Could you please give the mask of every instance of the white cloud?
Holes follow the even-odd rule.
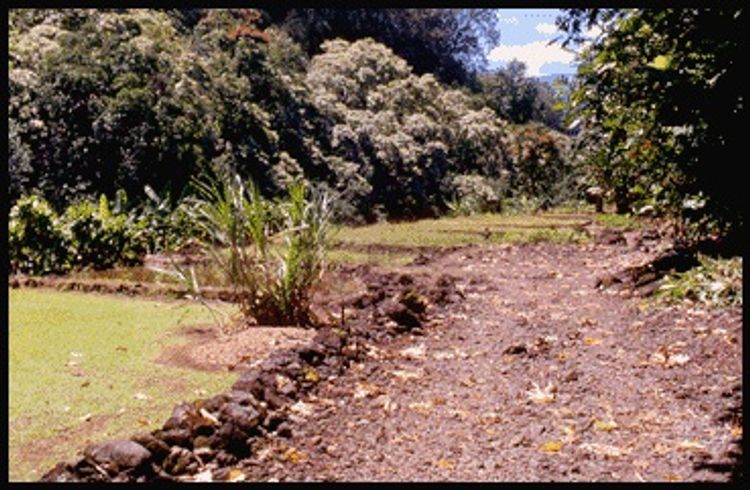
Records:
[[[540,33],[549,35],[553,34],[557,32],[557,28],[554,24],[548,23],[540,23],[535,26],[535,30]]]
[[[530,76],[541,76],[541,66],[547,63],[559,62],[566,64],[571,64],[574,60],[575,56],[573,53],[563,50],[559,44],[548,45],[548,41],[535,41],[530,43],[519,45],[499,45],[492,49],[488,54],[488,60],[495,62],[508,62],[514,59],[524,62],[527,66],[527,74]]]

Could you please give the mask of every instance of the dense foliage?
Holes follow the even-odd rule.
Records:
[[[89,264],[100,267],[134,260],[143,253],[178,248],[206,235],[192,220],[191,179],[205,171],[231,172],[255,182],[263,198],[281,197],[294,182],[335,197],[331,205],[337,219],[355,222],[438,215],[460,206],[461,213],[500,210],[503,198],[525,196],[542,200],[552,193],[551,180],[558,181],[566,142],[543,126],[510,126],[506,121],[521,123],[539,119],[553,125],[546,93],[536,82],[524,82],[523,66],[510,67],[509,87],[490,83],[485,91],[474,92],[465,86],[447,86],[443,82],[463,80],[482,63],[481,44],[495,37],[491,11],[411,10],[310,11],[280,8],[266,12],[250,9],[139,10],[135,9],[12,10],[10,15],[9,50],[9,208],[22,196],[35,195],[49,203],[49,223],[58,223],[72,241],[63,246],[71,259],[52,260],[63,268]],[[129,202],[111,216],[97,203],[102,202]],[[47,273],[55,269],[42,261],[26,270]],[[356,39],[370,31],[374,38]],[[324,38],[342,35],[353,40]],[[534,106],[528,115],[522,105]],[[506,105],[508,93],[515,102]]]
[[[499,43],[500,35],[495,11],[488,9],[296,9],[277,7],[268,9],[273,22],[280,23],[311,57],[323,51],[322,43],[328,39],[340,38],[351,41],[368,37],[389,47],[400,57],[406,60],[417,74],[433,73],[440,81],[450,83],[473,84],[475,70],[484,66],[487,47]]]
[[[446,89],[431,75],[416,76],[408,64],[383,45],[368,38],[352,43],[342,40],[328,41],[323,45],[324,52],[312,60],[307,76],[316,107],[332,121],[330,136],[333,153],[332,168],[336,175],[337,190],[356,215],[371,219],[380,214],[387,216],[412,216],[436,215],[445,210],[445,198],[449,196],[453,176],[471,172],[498,177],[507,165],[505,123],[486,108],[474,109],[468,96],[460,91]]]
[[[573,95],[575,124],[580,126],[577,149],[588,164],[595,182],[610,191],[619,211],[627,212],[648,204],[668,215],[678,218],[694,236],[712,234],[738,240],[742,224],[742,180],[737,162],[744,109],[741,78],[744,14],[742,9],[695,8],[691,9],[609,9],[569,10],[557,23],[569,33],[566,42],[574,45],[582,40],[582,31],[597,24],[604,33],[583,49],[578,88]]]
[[[513,123],[522,124],[534,121],[542,123],[557,130],[563,130],[563,114],[564,101],[559,90],[554,87],[549,83],[527,76],[525,63],[513,59],[508,65],[493,72],[481,74],[478,78],[480,85],[480,99],[482,103],[493,109],[501,117]],[[558,82],[564,86],[563,81]]]
[[[59,216],[44,199],[36,195],[20,198],[11,209],[9,217],[9,268],[11,273],[41,274],[65,272],[71,269],[87,267],[102,269],[118,265],[131,265],[139,262],[148,249],[145,235],[151,232],[136,224],[133,213],[125,213],[123,202],[117,200],[113,207],[103,194],[98,202],[80,201],[72,204]]]

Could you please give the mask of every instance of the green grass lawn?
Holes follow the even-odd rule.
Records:
[[[445,247],[493,243],[534,243],[544,241],[560,243],[580,243],[588,240],[587,236],[574,228],[591,219],[590,215],[560,215],[553,213],[539,214],[512,215],[506,214],[486,214],[463,217],[449,217],[397,223],[380,223],[358,227],[339,227],[334,238],[343,245],[355,245],[360,247],[376,244],[383,246],[402,247]],[[369,254],[338,255],[339,260],[351,259],[363,262]],[[391,255],[395,258],[409,254],[395,250]],[[483,237],[485,232],[489,232],[488,238]]]
[[[137,431],[157,428],[168,418],[175,403],[218,393],[231,386],[237,375],[230,373],[210,373],[170,367],[152,362],[161,348],[180,339],[166,334],[182,326],[213,323],[212,316],[206,308],[181,302],[159,302],[92,294],[34,289],[10,290],[9,327],[9,374],[10,380],[9,421],[9,471],[11,480],[36,480],[56,462],[73,458],[85,444],[115,437],[128,437]]]

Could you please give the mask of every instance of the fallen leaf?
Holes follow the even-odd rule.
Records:
[[[427,414],[431,413],[433,406],[431,402],[414,402],[407,405],[410,409],[423,414]]]
[[[207,420],[212,424],[216,426],[217,426],[221,425],[220,421],[213,415],[209,412],[203,408],[201,408],[199,412],[202,417]]]
[[[401,350],[400,353],[403,357],[411,359],[424,359],[426,351],[424,344],[420,344],[420,345],[407,348]]]
[[[666,480],[671,481],[682,481],[682,479],[679,475],[673,474],[667,474],[665,477]]]
[[[139,392],[134,395],[134,397],[135,399],[140,400],[146,400],[150,398],[145,394],[140,392]]]
[[[397,370],[392,372],[393,376],[403,381],[420,378],[422,375],[422,373],[418,371]]]
[[[610,458],[616,458],[621,457],[624,453],[621,449],[615,446],[603,444],[593,443],[586,443],[579,446],[583,450],[596,454],[603,455]]]
[[[433,353],[433,358],[437,360],[442,360],[451,359],[455,358],[455,354],[451,352],[445,351],[440,351]]]
[[[359,399],[367,397],[372,397],[377,395],[381,393],[380,388],[374,385],[369,384],[365,383],[357,383],[354,390],[353,395],[354,399]]]
[[[437,466],[443,469],[449,470],[453,470],[454,466],[455,466],[454,463],[444,459],[441,459],[436,462]]]
[[[672,366],[681,366],[687,363],[690,359],[688,355],[680,353],[676,354],[670,355],[667,361],[666,365],[671,367]]]
[[[239,469],[233,467],[228,473],[225,481],[234,482],[238,482],[246,480],[246,475]]]
[[[549,382],[544,389],[541,389],[537,383],[532,383],[533,387],[531,390],[527,391],[527,395],[530,400],[535,403],[540,404],[550,403],[554,401],[555,397],[554,392],[553,394],[554,389],[553,385]]]
[[[578,321],[581,326],[593,326],[597,324],[596,320],[592,319],[588,317],[585,317]]]
[[[618,428],[618,424],[613,420],[604,421],[602,420],[596,419],[593,424],[595,429],[599,431],[610,432]]]
[[[314,367],[309,367],[309,366],[305,368],[304,373],[304,379],[311,382],[316,383],[320,381],[320,377],[317,371]]]
[[[557,354],[557,357],[559,361],[563,361],[567,360],[570,356],[570,353],[566,351],[562,351]]]
[[[298,450],[295,448],[291,447],[287,449],[283,456],[285,460],[286,460],[293,464],[297,464],[306,457]]]
[[[702,444],[695,440],[684,440],[677,446],[678,450],[701,450],[705,449],[705,445]]]
[[[587,336],[583,338],[583,343],[588,346],[592,346],[601,344],[602,340],[598,338],[594,337]]]
[[[207,469],[194,475],[191,481],[198,482],[212,482],[213,480],[212,473],[211,469]]]
[[[127,352],[127,348],[123,346],[117,346],[116,349],[117,351],[126,352]]]
[[[87,387],[91,384],[89,380],[85,381],[79,386],[83,387]]]
[[[547,441],[538,449],[542,452],[551,454],[558,453],[562,448],[564,444],[558,441]]]
[[[743,430],[742,426],[732,426],[730,429],[731,434],[735,437],[737,437],[741,438],[743,434]]]

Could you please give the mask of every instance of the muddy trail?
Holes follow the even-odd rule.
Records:
[[[474,246],[434,255],[401,268],[353,268],[346,273],[360,277],[370,292],[354,297],[344,311],[344,326],[319,330],[311,346],[279,353],[254,371],[245,373],[229,393],[178,407],[160,432],[131,439],[139,444],[102,446],[88,450],[88,460],[57,467],[44,478],[55,481],[83,479],[208,481],[217,480],[276,481],[728,481],[742,476],[742,308],[709,310],[681,307],[643,308],[642,299],[619,287],[598,288],[602,276],[653,260],[656,251],[621,244]]]
[[[456,277],[465,298],[433,314],[431,325],[420,335],[407,335],[371,350],[366,360],[353,366],[342,376],[325,384],[303,402],[295,424],[281,437],[271,438],[254,456],[241,463],[248,480],[422,481],[426,480],[495,481],[641,481],[726,480],[739,477],[741,428],[742,309],[707,312],[699,310],[639,308],[641,300],[624,291],[595,289],[596,277],[648,259],[646,254],[619,246],[571,246],[535,245],[516,247],[465,248],[421,267],[403,268],[411,273],[446,274]]]

